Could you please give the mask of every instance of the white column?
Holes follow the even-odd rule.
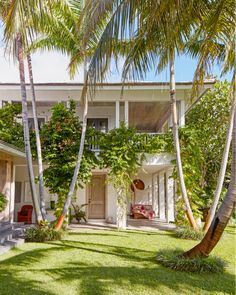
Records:
[[[115,107],[116,110],[115,115],[115,127],[118,128],[120,127],[120,103],[117,99]]]
[[[167,181],[167,215],[167,222],[173,222],[175,220],[174,215],[174,194],[175,196],[174,189],[174,179],[170,177],[172,174],[172,169],[171,169],[166,172]]]
[[[124,112],[125,123],[128,128],[129,125],[129,101],[125,101]]]
[[[158,174],[153,174],[152,177],[152,203],[153,209],[155,212],[155,217],[158,217]]]
[[[68,101],[70,100],[66,101],[66,108],[69,109],[70,105],[70,101]]]
[[[159,218],[163,220],[165,220],[165,185],[164,176],[164,172],[160,172],[162,173],[159,173]]]
[[[0,100],[0,108],[2,108],[2,100]]]
[[[13,171],[12,169],[12,173],[11,186],[10,193],[11,197],[10,198],[10,222],[13,223],[14,219],[14,209],[15,205],[14,207],[15,201],[15,174],[16,168],[14,164],[12,166]]]
[[[179,106],[179,126],[182,127],[185,125],[185,100],[181,100]]]

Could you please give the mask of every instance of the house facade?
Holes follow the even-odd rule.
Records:
[[[141,82],[126,84],[122,98],[121,93],[122,84],[118,83],[103,84],[96,93],[95,99],[89,103],[88,118],[88,125],[103,132],[119,127],[122,120],[128,126],[137,128],[137,132],[148,134],[150,136],[156,136],[160,133],[165,132],[171,127],[169,93],[169,83],[155,83]],[[169,222],[174,221],[175,215],[174,211],[175,201],[175,184],[171,176],[173,169],[172,160],[174,155],[164,154],[148,154],[136,177],[144,182],[144,190],[135,190],[127,208],[134,204],[152,205],[158,219]],[[90,183],[82,189],[77,190],[77,203],[82,204],[87,203],[86,212],[88,219],[107,219],[116,222],[117,204],[117,198],[116,191],[112,185],[107,179],[108,170],[95,169]],[[71,99],[77,101],[78,114],[82,119],[82,108],[80,102],[80,96],[83,85],[78,83],[44,83],[35,85],[39,125],[49,120],[51,115],[51,108],[60,101],[67,105]],[[21,161],[15,164],[14,177],[14,215],[15,221],[17,211],[25,204],[32,204],[29,182],[25,161]],[[179,127],[184,126],[185,122],[185,114],[190,106],[192,82],[183,82],[176,85]],[[7,103],[21,103],[20,84],[0,83],[0,107]],[[30,89],[27,84],[27,92],[29,119],[29,124],[33,129],[33,120]],[[46,192],[46,205],[49,218],[52,218],[51,201],[56,201],[57,197]],[[214,81],[205,82],[200,92],[200,96],[209,89],[213,87]],[[37,176],[37,164],[34,163],[35,176]]]
[[[16,177],[16,166],[21,165],[21,164],[25,165],[25,153],[17,148],[0,140],[0,193],[2,193],[6,196],[7,202],[6,208],[0,213],[0,225],[5,223],[9,223],[13,222],[14,218],[15,204],[15,194],[16,194],[15,190],[16,186],[15,187]]]

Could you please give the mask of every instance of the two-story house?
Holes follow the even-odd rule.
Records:
[[[123,96],[121,97],[121,91],[122,85],[119,83],[112,83],[104,84],[97,92],[93,102],[89,102],[88,119],[88,125],[92,126],[96,129],[104,132],[120,126],[120,122],[124,121],[127,126],[131,126],[136,128],[139,133],[147,133],[155,137],[158,133],[165,132],[171,125],[170,114],[169,83],[143,82],[126,84]],[[171,176],[173,168],[171,161],[174,156],[166,154],[149,154],[146,158],[136,178],[141,180],[144,184],[144,190],[135,190],[135,195],[129,203],[150,204],[156,213],[156,217],[167,222],[174,221],[175,215],[175,184]],[[107,180],[107,170],[94,169],[91,182],[83,189],[78,189],[78,204],[88,203],[86,211],[88,219],[105,219],[116,220],[116,212],[117,206],[115,189]],[[68,103],[70,99],[78,100],[78,114],[82,119],[82,109],[79,101],[83,84],[73,83],[42,83],[35,85],[37,104],[37,110],[39,123],[42,124],[50,118],[52,106],[59,102]],[[14,167],[15,174],[14,178],[15,182],[14,195],[12,198],[14,202],[15,219],[16,213],[22,205],[32,203],[26,164],[22,161]],[[185,122],[185,114],[190,106],[190,101],[192,82],[179,82],[176,86],[176,92],[178,104],[178,117],[179,127],[184,126]],[[19,84],[7,83],[0,83],[0,107],[7,103],[21,103],[21,98],[20,88]],[[30,89],[27,84],[27,92],[29,119],[30,126],[33,124]],[[205,92],[213,86],[214,81],[210,80],[205,82],[197,99]],[[56,200],[56,196],[52,196],[47,192],[46,206],[49,210],[51,200]],[[37,165],[35,164],[35,174],[37,177]]]

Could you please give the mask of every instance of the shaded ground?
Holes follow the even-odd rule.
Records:
[[[44,244],[28,243],[0,257],[0,295],[27,294],[35,295],[39,294],[52,295],[60,294],[70,295],[81,294],[85,295],[130,294],[140,295],[161,294],[234,294],[235,290],[235,249],[235,231],[233,227],[229,227],[213,254],[225,259],[229,264],[224,274],[193,274],[178,272],[159,266],[155,260],[156,253],[159,249],[168,248],[177,248],[188,249],[197,242],[176,239],[171,232],[118,232],[114,230],[102,230],[82,229],[78,231],[69,233],[63,241]]]

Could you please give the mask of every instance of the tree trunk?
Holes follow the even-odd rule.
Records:
[[[61,214],[57,220],[55,227],[56,230],[59,230],[62,226],[69,209],[74,192],[77,180],[80,169],[83,153],[85,138],[87,126],[87,122],[88,102],[87,91],[87,87],[86,85],[83,89],[81,97],[84,103],[83,118],[82,129],[79,152],[78,151],[77,160],[72,180],[70,185],[68,194]],[[86,84],[87,85],[87,81]]]
[[[184,200],[185,204],[187,217],[191,226],[193,229],[197,229],[197,225],[194,218],[189,201],[185,184],[182,165],[181,158],[180,147],[178,129],[177,113],[176,96],[175,82],[174,69],[174,62],[173,58],[170,58],[170,93],[171,107],[172,121],[173,137],[176,156],[176,162],[178,175],[182,196]]]
[[[24,133],[24,139],[25,149],[27,164],[28,172],[29,176],[32,199],[35,211],[36,221],[39,224],[42,219],[42,217],[39,206],[38,201],[36,189],[35,182],[33,167],[31,150],[30,145],[30,141],[29,130],[28,121],[27,100],[26,96],[25,75],[24,69],[23,54],[22,41],[20,33],[17,33],[16,41],[17,43],[17,54],[19,65],[20,82],[21,86],[22,106],[22,118]]]
[[[126,197],[125,197],[122,189],[118,189],[117,191],[118,195],[117,200],[117,226],[118,230],[126,230],[127,224],[127,202]]]
[[[217,183],[216,192],[215,190],[213,201],[210,209],[207,215],[205,223],[203,228],[205,232],[207,232],[210,226],[215,215],[215,214],[220,197],[225,176],[227,165],[229,153],[232,136],[234,117],[236,101],[235,93],[233,93],[233,98],[231,110],[230,115],[230,119],[229,126],[227,132],[226,141],[224,149],[222,161]]]
[[[32,64],[30,54],[28,54],[27,57],[29,75],[30,85],[31,86],[32,104],[33,115],[35,130],[36,143],[37,153],[38,168],[39,178],[39,200],[41,213],[44,220],[46,219],[45,200],[44,188],[43,169],[42,157],[41,144],[39,128],[37,115],[36,106],[36,99],[34,85],[33,77]]]
[[[207,257],[217,244],[220,239],[222,235],[224,230],[228,223],[235,207],[236,201],[236,116],[234,115],[233,137],[232,140],[232,151],[233,153],[231,171],[231,177],[229,187],[224,199],[208,230],[206,234],[200,243],[190,250],[184,253],[184,256],[191,258],[198,257],[198,256]],[[235,111],[235,105],[234,107],[234,113]]]

